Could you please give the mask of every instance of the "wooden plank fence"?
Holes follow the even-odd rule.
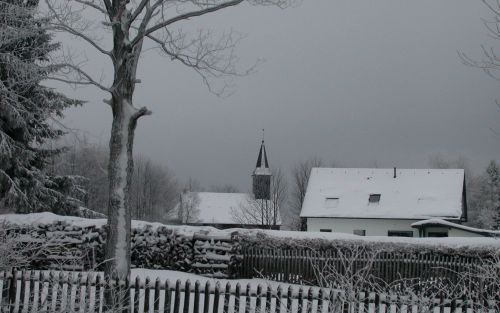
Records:
[[[136,278],[133,282],[127,284],[130,302],[129,312],[136,313],[307,313],[353,312],[358,313],[390,313],[411,312],[470,313],[474,312],[497,313],[500,297],[493,299],[486,303],[473,299],[462,298],[449,300],[443,297],[428,300],[430,309],[421,305],[422,301],[409,297],[397,297],[377,294],[369,291],[361,291],[356,294],[353,301],[346,302],[338,291],[315,287],[297,286],[272,287],[252,284],[242,285],[229,282],[224,286],[219,282],[215,283],[208,281],[203,285],[198,281],[194,282],[178,280],[174,283],[165,281]],[[29,271],[0,272],[1,293],[0,306],[1,312],[17,313],[40,312],[102,312],[103,294],[105,288],[113,288],[113,284],[107,284],[98,273],[66,272],[52,273]]]
[[[387,283],[391,283],[403,279],[411,279],[418,278],[423,280],[444,279],[455,281],[459,278],[457,274],[472,268],[479,263],[480,259],[473,257],[462,257],[446,255],[398,253],[386,252],[379,253],[375,256],[367,254],[358,255],[352,260],[346,260],[346,255],[341,255],[335,250],[313,251],[309,249],[292,249],[286,250],[278,249],[244,248],[241,253],[243,258],[238,277],[245,278],[259,277],[281,282],[300,284],[318,285],[318,272],[327,269],[345,272],[345,267],[350,266],[349,270],[356,272],[368,266],[372,275]]]

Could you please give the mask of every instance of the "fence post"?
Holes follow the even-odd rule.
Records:
[[[179,313],[180,307],[180,301],[181,285],[181,281],[177,279],[175,287],[174,304],[173,312],[175,313]]]
[[[318,307],[317,312],[321,313],[322,311],[323,313],[323,299],[324,295],[323,292],[323,288],[320,288],[318,295],[318,300],[317,309]]]
[[[220,291],[220,283],[218,282],[216,282],[214,293],[214,300],[213,313],[218,313],[219,309]]]
[[[298,312],[302,312],[303,306],[303,288],[301,287],[299,288],[298,299]]]
[[[248,283],[246,288],[245,305],[245,313],[249,313],[251,309],[251,285],[252,284]]]
[[[307,299],[307,308],[306,312],[308,313],[312,313],[313,296],[313,291],[311,287],[309,287]]]
[[[256,300],[256,304],[255,311],[256,313],[260,313],[261,311],[261,304],[262,290],[262,286],[259,284],[257,288]]]
[[[143,312],[149,312],[150,303],[150,293],[151,281],[149,277],[147,276],[145,281],[144,288],[144,301]]]
[[[140,280],[139,276],[140,275],[136,276],[134,287],[134,306],[133,304],[134,309],[133,313],[139,313],[140,294]],[[108,288],[109,288],[109,286],[105,286]]]
[[[266,301],[265,312],[268,313],[272,312],[271,311],[272,292],[271,288],[268,284],[266,298]]]
[[[154,313],[159,313],[160,294],[161,286],[161,285],[159,277],[157,277],[155,283],[154,303],[153,307],[154,309]]]
[[[20,280],[20,294],[18,304],[18,309],[15,311],[19,312],[23,312],[24,308],[25,293],[26,287],[26,274],[25,270],[23,270],[21,271]]]
[[[235,291],[234,311],[234,312],[239,313],[240,303],[240,299],[241,287],[240,283],[237,283]]]
[[[200,290],[200,281],[198,280],[196,280],[194,290],[194,298],[193,309],[193,313],[198,313],[199,311]]]
[[[170,289],[170,281],[167,279],[165,282],[164,291],[165,293],[164,297],[164,301],[163,312],[166,313],[170,313],[170,300],[171,296]]]
[[[224,297],[224,301],[223,310],[224,313],[228,313],[229,311],[229,307],[230,295],[231,287],[230,282],[227,282],[226,285]],[[186,313],[188,313],[187,311]]]
[[[17,291],[17,281],[16,274],[17,276],[17,271],[13,268],[11,272],[11,275],[8,280],[8,294],[7,298],[8,308],[10,312],[14,312],[15,307],[15,303]]]
[[[292,303],[293,299],[292,295],[292,286],[289,286],[287,294],[287,298],[286,313],[291,312]]]
[[[208,313],[209,311],[210,292],[210,281],[207,280],[206,284],[205,285],[204,300],[204,304],[203,313]]]
[[[185,283],[184,298],[184,302],[183,313],[188,313],[189,311],[190,300],[191,286],[190,280],[188,279]],[[146,311],[144,312],[146,313]]]

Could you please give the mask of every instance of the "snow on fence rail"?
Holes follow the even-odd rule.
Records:
[[[375,254],[369,251],[355,256],[344,255],[340,250],[331,249],[318,251],[309,249],[272,249],[251,247],[242,249],[241,253],[243,258],[238,277],[246,278],[259,277],[276,281],[289,283],[318,285],[318,271],[327,268],[344,273],[349,265],[349,271],[354,273],[369,266],[370,274],[388,284],[403,279],[410,279],[419,278],[423,280],[430,279],[446,279],[453,282],[459,279],[459,274],[469,270],[483,261],[480,257],[434,254],[401,253],[396,251],[386,252],[382,251]]]
[[[427,300],[425,309],[421,305],[424,301],[413,296],[404,297],[386,295],[368,291],[359,291],[355,296],[355,301],[346,302],[342,298],[342,294],[336,290],[313,287],[279,287],[257,285],[250,283],[242,287],[237,280],[233,283],[229,282],[224,286],[217,282],[213,285],[209,280],[204,283],[178,280],[174,283],[167,280],[154,280],[137,278],[130,283],[124,282],[128,289],[130,302],[129,311],[135,313],[203,313],[283,313],[331,313],[335,312],[384,313],[410,312],[467,313],[475,312],[496,313],[500,303],[500,296],[485,301],[469,298],[465,295],[455,299],[448,299],[443,295]],[[12,272],[0,272],[0,280],[2,288],[0,303],[1,312],[19,313],[38,312],[90,312],[95,313],[103,311],[103,296],[105,288],[113,288],[118,282],[112,284],[106,283],[98,273],[85,274],[73,272],[48,273],[31,271]]]

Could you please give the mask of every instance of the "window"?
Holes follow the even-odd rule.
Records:
[[[380,202],[381,194],[370,194],[369,197],[369,203],[379,204],[378,203]]]
[[[432,231],[434,232],[429,232],[427,233],[427,237],[448,237],[448,232],[446,231]]]
[[[334,208],[338,207],[339,202],[339,198],[337,197],[329,197],[325,199],[325,208]]]
[[[366,236],[366,230],[365,230],[355,229],[357,230],[353,230],[353,234],[355,235],[362,236]]]
[[[390,231],[392,230],[388,231],[388,236],[403,237],[413,237],[413,231]]]
[[[320,229],[320,232],[332,232],[332,229]]]

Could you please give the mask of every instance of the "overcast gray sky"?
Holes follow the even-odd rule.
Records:
[[[430,155],[438,153],[452,157],[460,155],[468,159],[473,170],[477,172],[487,165],[489,159],[499,159],[500,137],[492,129],[500,132],[500,110],[495,104],[500,84],[478,70],[462,65],[456,51],[462,51],[473,57],[480,57],[480,44],[495,45],[495,41],[490,38],[480,19],[492,16],[479,0],[376,0],[304,0],[300,6],[283,10],[270,7],[240,6],[187,22],[188,27],[207,27],[222,31],[231,28],[247,35],[238,50],[242,66],[249,65],[259,57],[266,60],[253,75],[237,79],[232,97],[220,98],[209,93],[195,72],[154,52],[148,52],[142,59],[138,75],[143,82],[136,88],[135,105],[147,105],[154,114],[139,120],[134,149],[173,169],[179,178],[194,177],[206,186],[229,183],[245,191],[250,188],[250,175],[257,157],[262,128],[266,128],[266,141],[271,165],[288,170],[298,160],[313,156],[345,166],[358,167],[425,167]],[[88,100],[86,106],[68,111],[65,124],[88,132],[90,139],[107,144],[111,121],[111,111],[102,101],[106,95],[93,88],[72,89],[63,87],[68,95]],[[99,72],[107,61],[91,52],[90,48],[84,52],[89,59],[88,69]],[[64,40],[64,44],[79,47],[70,40]]]

